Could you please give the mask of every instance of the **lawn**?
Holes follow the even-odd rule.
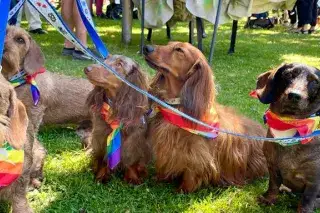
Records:
[[[294,212],[298,201],[298,197],[290,194],[283,194],[276,206],[267,207],[259,206],[255,198],[265,191],[267,186],[267,178],[242,187],[216,188],[206,188],[189,195],[175,193],[175,185],[156,183],[153,178],[154,172],[152,168],[150,175],[146,182],[139,186],[132,186],[123,182],[120,174],[114,175],[109,183],[105,185],[95,183],[89,165],[89,158],[82,149],[78,138],[71,127],[56,128],[48,127],[41,130],[39,138],[48,150],[48,154],[45,165],[45,179],[41,188],[33,191],[28,194],[29,201],[36,212],[78,212],[83,209],[90,212],[227,212]],[[263,113],[267,106],[261,104],[256,100],[250,98],[248,94],[255,86],[256,76],[284,62],[302,62],[314,66],[320,67],[319,35],[299,35],[287,33],[285,28],[279,26],[271,30],[244,30],[242,21],[239,29],[235,55],[227,55],[231,30],[231,24],[220,26],[213,65],[213,71],[215,75],[217,87],[219,92],[218,97],[219,102],[234,107],[241,113],[261,122]],[[49,35],[39,35],[34,37],[42,49],[46,57],[46,68],[50,71],[73,76],[84,76],[83,68],[90,63],[75,61],[70,58],[61,56],[63,37],[49,25],[45,25]],[[121,26],[119,21],[99,20],[95,19],[98,31],[111,53],[129,56],[139,62],[146,72],[153,72],[146,64],[141,56],[137,53],[139,49],[140,27],[139,22],[134,22],[132,43],[127,46],[121,44]],[[188,31],[186,23],[179,23],[172,31],[174,40],[188,41]],[[166,44],[165,28],[153,32],[152,44]],[[213,26],[207,23],[206,27],[209,37],[204,40],[204,54],[208,55],[211,36]]]

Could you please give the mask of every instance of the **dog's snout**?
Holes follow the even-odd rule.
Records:
[[[153,52],[154,51],[154,47],[150,45],[146,45],[146,47],[145,45],[143,49],[144,55],[147,55]]]
[[[301,95],[297,93],[293,92],[290,92],[288,95],[288,99],[291,101],[297,102],[301,100]]]
[[[86,67],[84,69],[85,74],[87,74],[92,71],[92,67],[90,66]]]

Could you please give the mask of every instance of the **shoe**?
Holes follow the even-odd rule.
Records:
[[[309,34],[312,34],[317,30],[314,28],[310,29],[308,31]]]
[[[73,58],[73,59],[78,60],[91,60],[91,58],[89,57],[81,51],[79,50],[74,50],[72,54]]]
[[[49,33],[41,28],[37,28],[39,29],[29,30],[30,33],[36,34],[40,34],[41,36],[41,34],[45,34]]]
[[[96,16],[99,18],[101,18],[104,19],[108,17],[106,15],[102,13],[102,14]]]
[[[62,51],[62,55],[67,56],[72,56],[74,51],[75,51],[75,48],[68,48],[64,47]]]

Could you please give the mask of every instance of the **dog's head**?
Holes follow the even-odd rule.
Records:
[[[104,102],[107,102],[107,98],[111,101],[114,114],[117,118],[124,122],[131,122],[141,118],[147,109],[148,101],[147,97],[139,93],[120,80],[114,75],[100,65],[94,64],[86,67],[84,71],[87,77],[92,84],[95,85],[95,89],[91,93],[88,99],[88,103],[90,106],[95,105],[99,110]],[[137,63],[130,58],[120,55],[114,55],[109,57],[104,61],[127,80],[138,87],[144,90],[148,90],[147,80],[146,76]]]
[[[3,70],[2,73],[6,79],[10,79],[14,75],[18,73],[22,68],[29,74],[36,72],[40,68],[44,66],[44,57],[39,47],[27,32],[21,28],[12,26],[7,27],[6,36],[4,44],[3,60],[2,61]]]
[[[175,98],[180,97],[182,107],[184,112],[197,118],[203,117],[215,101],[215,93],[213,73],[204,56],[197,48],[188,43],[175,42],[171,42],[165,46],[145,46],[144,51],[145,59],[149,65],[157,71],[155,81],[164,81],[159,83],[163,84],[168,96],[167,98]],[[154,82],[153,85],[158,83]]]
[[[0,73],[0,85],[1,89],[0,92],[0,145],[7,141],[13,146],[18,149],[22,148],[26,140],[26,132],[28,124],[28,119],[25,107],[24,106],[21,101],[17,99],[16,94],[13,87],[7,82]]]
[[[274,70],[263,73],[258,78],[256,92],[257,90],[257,95],[260,101],[265,104],[270,104],[270,109],[274,112],[283,115],[293,116],[297,118],[305,118],[315,113],[320,110],[320,71],[316,68],[301,64],[295,63],[285,64]]]

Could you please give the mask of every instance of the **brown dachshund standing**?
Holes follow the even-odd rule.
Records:
[[[200,132],[203,128],[165,111],[162,107],[156,106],[161,112],[150,119],[149,134],[155,156],[157,176],[161,180],[169,180],[176,179],[180,180],[179,191],[188,192],[193,192],[201,186],[210,184],[217,185],[242,185],[248,181],[265,175],[267,171],[265,160],[262,151],[262,143],[253,140],[249,140],[220,133],[215,137],[210,138],[192,133],[185,129],[195,129]],[[245,117],[239,115],[232,109],[221,105],[216,102],[215,86],[213,73],[204,56],[198,49],[187,43],[172,42],[165,46],[146,46],[144,50],[145,58],[148,64],[158,72],[151,86],[151,93],[164,100],[181,111],[195,118],[236,133],[261,136],[265,135],[265,130],[257,123]],[[173,123],[180,119],[180,124]],[[176,118],[170,120],[169,116]],[[204,130],[211,134],[208,130]]]
[[[258,77],[256,93],[260,101],[265,104],[270,104],[269,110],[265,113],[266,122],[269,126],[268,137],[292,137],[298,133],[302,136],[312,133],[312,131],[319,130],[319,118],[317,114],[320,109],[320,70],[313,67],[300,64],[285,64],[277,69],[262,74]],[[269,186],[267,192],[259,199],[261,203],[269,205],[276,203],[279,192],[280,185],[283,184],[288,187],[294,192],[297,192],[302,194],[298,210],[298,212],[308,213],[313,211],[315,207],[319,207],[320,187],[320,140],[318,136],[313,138],[301,140],[298,144],[284,147],[276,143],[266,142],[264,144],[263,150],[267,160],[270,175],[269,182]],[[316,116],[311,115],[316,114]]]
[[[105,183],[110,177],[111,171],[121,166],[125,171],[125,180],[130,183],[135,184],[140,184],[143,177],[147,175],[146,165],[150,158],[151,152],[145,137],[146,133],[147,127],[144,115],[147,110],[148,102],[147,97],[139,93],[121,81],[100,65],[92,65],[84,69],[85,73],[92,84],[95,85],[95,89],[90,93],[88,100],[88,104],[91,109],[93,121],[92,143],[93,167],[94,174],[97,181]],[[105,62],[119,73],[126,79],[133,84],[144,90],[148,89],[146,77],[136,62],[127,57],[115,55],[109,57]],[[116,128],[119,128],[119,135],[121,136],[120,155],[117,162],[105,151],[110,137],[115,134]]]

